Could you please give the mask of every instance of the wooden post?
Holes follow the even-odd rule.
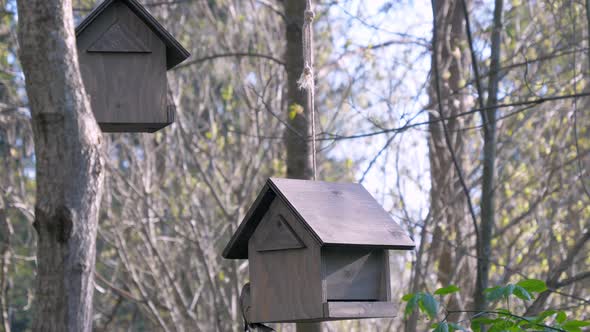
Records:
[[[296,326],[296,332],[320,332],[322,331],[321,324],[322,323],[297,323]]]

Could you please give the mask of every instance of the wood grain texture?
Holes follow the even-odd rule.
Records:
[[[252,322],[268,323],[273,322],[317,322],[329,320],[388,317],[394,316],[393,304],[387,302],[390,298],[390,281],[389,260],[387,250],[373,246],[323,246],[313,231],[293,210],[271,185],[267,183],[227,247],[224,255],[246,255],[249,259],[252,306],[249,315]],[[234,250],[240,247],[236,242],[248,240],[248,250]],[[249,236],[239,236],[245,232],[251,232]]]
[[[112,53],[149,53],[151,52],[144,44],[142,40],[138,38],[126,29],[124,24],[120,24],[117,22],[112,25],[95,41],[91,45],[88,49],[87,52]]]
[[[232,236],[223,251],[222,256],[227,259],[247,259],[249,256],[248,243],[251,237],[267,212],[276,195],[269,187],[268,184],[265,184],[255,200],[250,207],[242,222]]]
[[[92,11],[76,28],[76,37],[82,35],[87,28],[94,25],[94,21],[98,18],[112,5],[116,3],[125,5],[140,19],[144,22],[146,26],[150,28],[166,46],[166,59],[167,69],[171,69],[188,58],[191,55],[146,9],[136,0],[104,0],[101,4]]]
[[[414,244],[404,231],[366,190],[362,185],[349,183],[329,183],[329,182],[270,178],[271,186],[292,208],[307,224],[318,237],[324,245],[346,245],[371,246],[394,249],[414,249]]]
[[[384,272],[385,267],[383,258],[384,254],[384,250],[378,249],[346,248],[322,248],[322,261],[325,273],[327,301],[376,301],[387,298],[386,290],[383,286],[383,278],[385,274],[388,279],[390,273]]]
[[[396,316],[397,307],[394,303],[388,302],[328,302],[323,304],[324,312],[324,316],[326,320],[354,319],[375,318],[391,318]]]
[[[278,213],[274,218],[270,219],[266,222],[258,227],[255,245],[257,251],[263,251],[284,250],[305,248],[305,246],[289,225],[284,216]]]
[[[322,245],[347,247],[352,246],[391,249],[410,250],[414,248],[414,242],[408,237],[406,233],[365,189],[362,185],[350,183],[332,183],[316,181],[271,178],[267,182],[257,199],[223,251],[223,257],[233,259],[248,259],[248,240],[269,208],[268,200],[276,196],[284,202],[299,219],[303,225]]]
[[[383,250],[382,260],[383,264],[381,271],[381,296],[379,299],[382,301],[392,301],[391,292],[391,277],[390,256],[388,250]]]
[[[120,2],[115,2],[103,11],[78,37],[77,42],[81,71],[86,89],[91,98],[92,107],[97,121],[103,131],[153,131],[168,125],[171,121],[167,107],[166,48],[164,44],[152,30],[125,5]],[[112,27],[117,25],[121,28],[112,32],[124,32],[132,35],[152,53],[99,53],[87,51],[96,40],[101,38]],[[120,35],[119,39],[129,39]]]
[[[259,233],[255,232],[249,243],[250,279],[252,294],[252,307],[251,318],[253,322],[292,322],[323,319],[321,279],[320,247],[315,239],[307,234],[306,230],[285,205],[279,200],[274,200],[259,227],[264,228],[266,223],[272,223],[279,214],[283,216],[289,225],[305,245],[305,248],[288,250],[257,252],[255,247],[262,239],[257,238]]]

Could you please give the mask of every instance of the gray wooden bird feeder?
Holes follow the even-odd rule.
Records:
[[[169,34],[147,10],[137,0],[106,0],[89,14],[76,28],[77,44],[81,72],[87,93],[89,94],[94,115],[102,130],[106,132],[154,132],[174,122],[175,112],[174,103],[170,100],[166,72],[186,59],[190,55],[173,36]]]
[[[252,323],[277,322],[306,322],[385,317],[394,317],[397,311],[391,300],[388,249],[401,250],[410,250],[414,248],[414,243],[401,228],[361,185],[271,178],[266,184],[223,252],[223,257],[230,259],[249,259],[251,299],[244,310],[247,320]]]

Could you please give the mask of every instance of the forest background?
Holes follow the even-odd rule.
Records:
[[[534,300],[513,303],[514,309],[531,315],[549,307],[588,320],[590,301],[590,151],[588,79],[590,68],[589,5],[583,1],[437,1],[434,8],[426,1],[341,1],[314,1],[318,174],[320,180],[362,182],[417,242],[417,251],[392,255],[392,298],[454,284],[462,290],[450,296],[446,306],[466,310],[481,306],[481,289],[529,278],[544,280],[549,288]],[[301,42],[288,33],[289,24],[303,16],[298,0],[155,0],[142,2],[193,55],[168,74],[178,113],[175,124],[155,134],[104,134],[103,154],[106,164],[98,233],[93,324],[96,331],[193,331],[227,331],[240,329],[239,291],[247,279],[247,262],[224,261],[219,254],[268,176],[289,176],[288,155],[289,145],[308,145],[309,137],[299,126],[307,123],[308,113],[289,96],[289,57]],[[0,331],[26,331],[32,327],[36,262],[36,233],[33,227],[36,178],[31,116],[18,54],[16,2],[2,0],[0,12]],[[422,331],[431,322],[417,314],[403,317],[401,304],[399,318],[326,323],[326,331]],[[75,0],[74,15],[77,23],[97,4],[93,1]]]

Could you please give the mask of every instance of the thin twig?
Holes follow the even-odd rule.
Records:
[[[204,62],[217,59],[231,57],[235,57],[239,58],[244,57],[248,57],[261,58],[269,60],[278,64],[284,67],[286,63],[279,59],[273,56],[266,54],[246,52],[231,52],[227,53],[214,54],[206,56],[186,62],[175,67],[173,70],[178,70],[190,66]]]
[[[433,120],[407,124],[403,126],[395,128],[390,128],[372,132],[357,134],[346,136],[330,133],[324,133],[322,134],[330,137],[318,138],[318,140],[332,140],[336,139],[341,140],[362,138],[374,136],[382,134],[403,131],[417,127],[445,121],[455,119],[485,110],[496,108],[504,108],[531,105],[536,105],[551,101],[590,96],[590,92],[584,92],[586,93],[581,93],[565,95],[561,95],[537,98],[535,99],[509,103],[486,106],[482,108],[474,108],[468,111],[445,117],[439,117]]]

